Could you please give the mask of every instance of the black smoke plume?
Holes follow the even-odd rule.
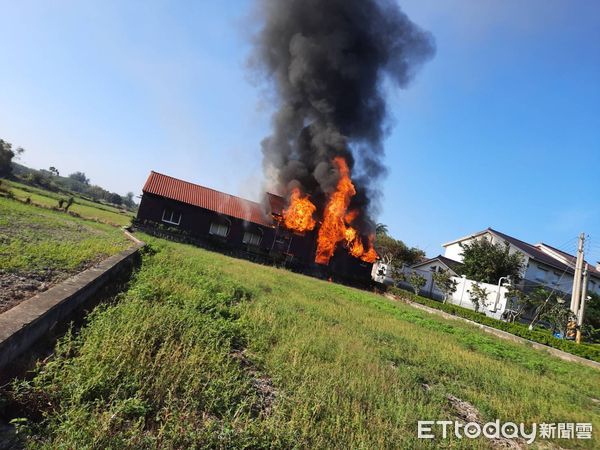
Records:
[[[432,36],[415,25],[392,0],[258,0],[258,16],[263,23],[255,39],[255,49],[250,63],[273,83],[278,108],[273,117],[273,133],[262,141],[265,172],[278,191],[286,194],[293,185],[299,185],[321,206],[337,183],[338,175],[332,163],[334,156],[343,156],[349,164],[357,193],[350,207],[359,207],[366,215],[372,211],[378,195],[377,182],[386,171],[383,161],[384,151],[382,143],[388,127],[383,85],[386,79],[399,88],[406,86],[418,68],[434,54],[434,42]]]

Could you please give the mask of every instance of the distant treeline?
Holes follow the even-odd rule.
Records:
[[[65,191],[77,193],[96,201],[103,201],[115,205],[133,209],[137,207],[134,201],[134,194],[130,191],[126,196],[122,196],[117,193],[111,192],[97,185],[93,185],[83,172],[76,172],[66,176],[61,176],[57,170],[53,167],[48,170],[43,169],[39,170],[32,169],[22,165],[13,162],[13,175],[20,179],[27,184],[38,186],[56,192]]]
[[[134,200],[134,194],[130,192],[123,196],[105,189],[97,185],[92,185],[89,178],[82,172],[76,172],[66,176],[61,176],[57,168],[51,167],[47,170],[43,169],[39,170],[29,168],[15,162],[25,150],[21,147],[13,148],[11,143],[0,139],[0,177],[15,177],[27,184],[56,192],[76,193],[89,198],[94,201],[101,201],[128,208],[133,209],[137,206]]]

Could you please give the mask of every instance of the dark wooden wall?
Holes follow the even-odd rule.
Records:
[[[267,259],[283,261],[289,254],[294,257],[285,261],[287,267],[318,277],[358,285],[370,282],[370,273],[372,265],[351,257],[342,246],[338,247],[328,266],[317,265],[314,261],[316,246],[316,231],[298,235],[278,226],[270,227],[256,224],[201,208],[151,194],[144,193],[138,211],[138,222],[159,224],[179,230],[203,241],[210,248],[221,246],[232,254],[237,251],[246,252],[250,251],[259,252]],[[210,224],[214,221],[221,222],[226,219],[229,223],[229,235],[224,238],[209,235]],[[242,241],[245,230],[255,232],[260,229],[263,235],[259,248],[249,248]],[[161,221],[164,209],[170,209],[182,213],[180,224],[176,226]]]
[[[186,232],[195,237],[208,239],[214,241],[219,241],[231,247],[244,248],[242,240],[246,230],[253,232],[262,231],[262,239],[259,246],[261,251],[265,253],[270,253],[274,250],[283,253],[292,253],[302,264],[309,264],[314,260],[315,236],[311,233],[304,236],[299,236],[277,227],[269,227],[252,223],[233,217],[224,215],[202,208],[151,194],[144,193],[138,211],[137,218],[139,222],[149,221]],[[229,222],[229,234],[225,239],[209,235],[210,226],[211,222],[224,222]],[[169,209],[182,213],[180,225],[173,225],[161,221],[164,209]]]

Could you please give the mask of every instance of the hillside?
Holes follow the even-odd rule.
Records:
[[[523,345],[501,341],[469,325],[432,316],[374,294],[235,259],[193,247],[141,236],[150,244],[137,275],[117,303],[97,309],[79,334],[65,337],[57,347],[55,357],[39,367],[34,380],[14,386],[7,395],[16,415],[29,418],[18,423],[29,444],[46,448],[124,448],[422,448],[434,442],[417,440],[417,420],[469,419],[485,422],[496,419],[515,422],[592,422],[595,429],[600,428],[600,377],[598,371],[557,359]],[[502,442],[450,438],[442,444],[448,448],[487,448]],[[569,440],[568,447],[594,448],[593,440]]]
[[[123,226],[131,224],[131,219],[135,216],[134,212],[97,201],[90,200],[74,192],[54,192],[47,189],[24,184],[14,180],[10,180],[2,179],[0,180],[2,191],[10,192],[10,195],[23,202],[29,201],[32,205],[39,206],[46,208],[57,208],[60,200],[66,202],[68,198],[72,197],[74,202],[69,211],[85,219],[91,220],[104,223],[115,226]]]

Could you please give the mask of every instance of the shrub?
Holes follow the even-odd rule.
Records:
[[[408,275],[407,280],[410,284],[412,287],[416,295],[417,293],[424,287],[427,281],[426,278],[419,274],[415,271],[412,272],[412,273]]]
[[[479,313],[456,305],[448,304],[418,296],[404,290],[395,287],[391,287],[387,290],[392,294],[429,307],[440,310],[453,315],[467,319],[477,323],[508,332],[517,336],[588,359],[598,362],[600,362],[600,347],[592,344],[577,344],[572,341],[557,338],[551,335],[548,329],[536,328],[529,330],[525,324],[504,322],[487,316],[483,313]]]

